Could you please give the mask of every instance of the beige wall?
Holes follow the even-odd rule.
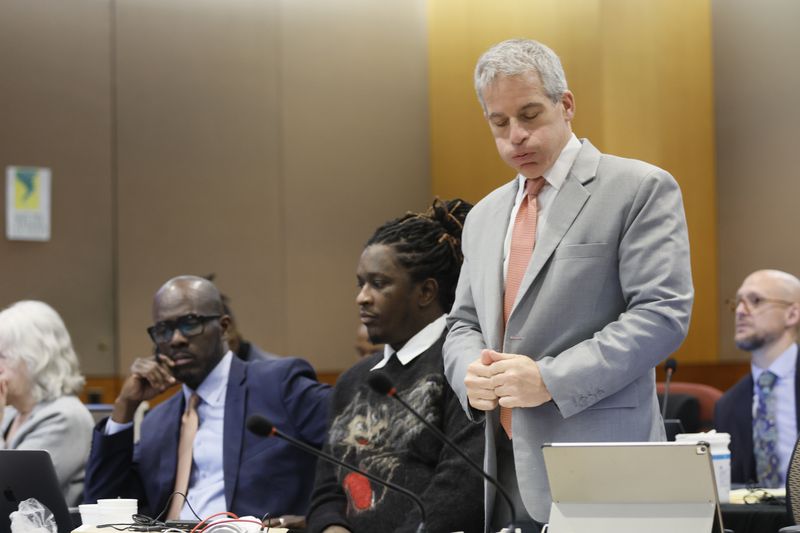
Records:
[[[463,0],[345,0],[219,1],[205,0],[4,0],[0,4],[0,165],[39,165],[53,168],[53,240],[47,244],[0,241],[0,262],[7,281],[0,285],[0,306],[22,298],[42,298],[62,311],[88,374],[123,374],[133,357],[150,351],[144,329],[149,322],[149,296],[164,279],[179,273],[217,273],[219,286],[230,295],[244,333],[266,349],[308,357],[320,370],[340,370],[352,363],[352,336],[356,323],[354,269],[363,241],[377,224],[408,209],[422,209],[433,193],[476,199],[509,176],[495,153],[472,93],[470,75],[475,58],[492,42],[514,35],[535,35],[560,51],[579,105],[575,129],[606,150],[651,160],[674,172],[684,190],[691,233],[697,298],[689,359],[742,358],[732,345],[730,317],[721,304],[751,269],[774,267],[798,273],[800,260],[792,247],[798,185],[791,157],[800,118],[800,106],[793,104],[800,82],[792,53],[800,46],[794,27],[800,4],[794,0],[656,1],[497,1],[487,11],[483,2]],[[712,18],[714,63],[709,42]],[[716,161],[712,122],[716,116]]]
[[[429,195],[424,19],[421,2],[328,2],[294,0],[282,2],[238,1],[155,0],[120,2],[117,15],[119,120],[119,264],[120,336],[123,366],[134,356],[150,349],[142,328],[149,319],[150,295],[162,280],[179,272],[216,273],[219,287],[230,296],[243,334],[266,350],[306,357],[321,371],[346,369],[354,360],[352,345],[356,323],[354,270],[363,243],[380,221],[426,205]]]
[[[133,357],[150,351],[150,343],[144,331],[150,320],[150,298],[155,289],[169,277],[184,273],[203,275],[214,272],[221,289],[230,295],[242,330],[260,344],[278,351],[286,347],[284,306],[286,299],[285,244],[281,235],[284,222],[281,167],[278,35],[280,27],[276,2],[169,0],[117,2],[116,25],[118,188],[119,326],[122,366],[126,368]]]
[[[289,351],[307,356],[319,369],[343,370],[355,362],[353,343],[357,321],[355,268],[364,243],[380,223],[411,210],[425,210],[431,199],[427,97],[427,47],[424,0],[346,0],[285,0],[282,5],[281,123],[285,224],[287,300],[282,312],[286,322],[285,337]]]
[[[52,165],[54,178],[54,241],[46,244],[0,243],[0,259],[11,282],[0,285],[0,303],[32,295],[49,301],[64,312],[88,374],[124,374],[133,358],[151,351],[144,329],[150,322],[150,296],[163,280],[180,273],[216,273],[219,287],[230,296],[244,335],[268,350],[307,357],[320,371],[345,369],[356,359],[352,347],[357,320],[354,271],[363,243],[377,224],[411,209],[425,209],[430,199],[428,140],[425,15],[423,0],[365,1],[147,0],[88,1],[24,0],[0,3],[0,74],[4,123],[0,164]],[[95,348],[101,341],[112,346],[117,332],[118,360]]]
[[[719,211],[720,300],[733,296],[744,277],[752,271],[764,268],[777,268],[800,276],[800,255],[797,244],[797,230],[800,225],[798,202],[800,191],[797,166],[798,140],[800,136],[800,107],[797,100],[800,89],[800,71],[797,58],[800,42],[797,24],[800,19],[800,3],[795,0],[765,0],[757,3],[744,0],[713,0],[714,60]],[[720,332],[721,359],[744,359],[748,356],[733,346],[733,318],[729,311],[723,310]]]
[[[108,3],[91,0],[56,1],[52,0],[3,0],[0,4],[0,167],[2,171],[0,237],[0,268],[3,278],[0,288],[0,308],[20,299],[41,299],[53,305],[62,315],[73,337],[75,346],[88,373],[113,374],[116,367],[113,355],[114,333],[112,188],[110,58],[110,11]],[[46,243],[8,241],[5,237],[5,167],[9,165],[45,166],[52,170],[52,239]]]

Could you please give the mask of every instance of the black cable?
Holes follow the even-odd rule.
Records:
[[[187,496],[183,493],[178,491],[174,491],[170,496],[161,512],[154,518],[154,522],[159,522],[163,515],[166,513],[170,506],[173,498],[177,495],[179,495],[184,498],[184,502],[189,506],[189,508],[196,518],[200,521],[202,520],[201,518],[194,509],[189,501]]]
[[[261,518],[262,526],[261,530],[263,531],[265,527],[266,528],[266,532],[269,533],[271,526],[267,525],[266,524],[269,519],[270,521],[271,514],[270,512],[266,512]]]

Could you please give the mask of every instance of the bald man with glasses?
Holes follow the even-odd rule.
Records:
[[[209,281],[201,277],[181,276],[167,281],[156,293],[153,304],[154,324],[147,329],[157,355],[135,360],[116,400],[110,417],[96,425],[85,481],[85,501],[92,504],[99,498],[138,498],[140,511],[156,518],[190,520],[228,510],[240,516],[304,515],[308,505],[315,472],[315,458],[276,439],[264,439],[245,430],[245,421],[251,413],[266,416],[281,430],[320,449],[326,433],[330,388],[318,382],[311,366],[303,360],[289,357],[249,363],[234,357],[224,338],[231,323],[217,288]],[[140,442],[134,444],[132,422],[137,406],[176,385],[182,386],[172,397],[155,407],[143,419]]]
[[[717,431],[731,433],[731,477],[733,483],[744,483],[771,488],[784,486],[787,467],[796,442],[800,425],[800,380],[796,371],[798,354],[798,327],[800,323],[800,280],[792,274],[775,270],[759,270],[749,275],[738,290],[735,299],[728,301],[735,316],[735,343],[739,349],[749,352],[751,356],[751,371],[721,397],[715,408],[714,424]]]

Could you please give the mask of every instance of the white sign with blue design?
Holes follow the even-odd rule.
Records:
[[[50,241],[51,229],[51,172],[49,168],[35,167],[10,166],[6,168],[6,236],[8,240],[39,241]]]

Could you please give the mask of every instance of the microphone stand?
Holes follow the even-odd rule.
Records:
[[[438,439],[458,454],[487,481],[496,488],[508,505],[511,518],[511,523],[504,529],[512,533],[516,532],[516,512],[510,497],[506,490],[502,487],[498,481],[487,473],[478,465],[462,450],[457,446],[437,427],[427,420],[404,400],[397,395],[397,391],[388,376],[378,373],[368,377],[368,383],[373,390],[380,394],[384,394],[393,398],[397,401],[436,435]]]
[[[671,358],[666,361],[665,366],[665,372],[664,393],[662,405],[662,419],[666,419],[666,413],[669,396],[669,389],[672,377],[676,369],[677,365],[677,360]]]
[[[329,454],[322,451],[279,430],[265,419],[258,415],[251,415],[247,422],[247,426],[252,432],[266,437],[275,436],[284,440],[310,454],[338,465],[344,468],[361,475],[378,484],[400,492],[415,502],[419,509],[421,518],[420,524],[417,528],[416,533],[427,533],[425,525],[426,517],[425,509],[420,498],[410,491],[400,486],[385,480],[383,480],[372,474],[340,460]],[[259,425],[259,421],[263,421],[264,428]]]

